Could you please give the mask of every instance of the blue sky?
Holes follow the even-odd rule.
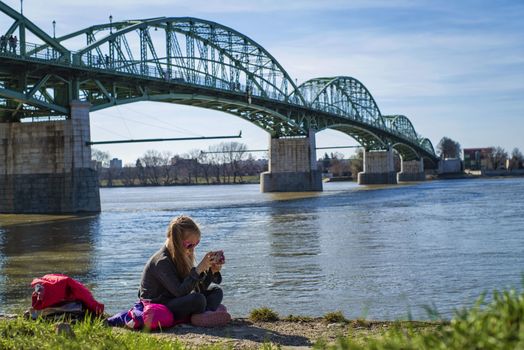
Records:
[[[435,146],[444,135],[459,142],[464,147],[503,146],[509,153],[515,146],[524,151],[524,20],[524,4],[523,0],[499,1],[356,0],[338,1],[212,0],[200,1],[156,0],[143,1],[125,0],[72,2],[68,0],[46,1],[24,0],[24,15],[52,35],[52,20],[57,21],[56,30],[58,36],[95,24],[107,22],[109,14],[116,20],[165,16],[192,16],[217,22],[230,27],[248,36],[266,48],[299,83],[314,77],[343,75],[355,77],[367,86],[384,114],[404,114],[411,120],[417,132],[431,140]],[[147,102],[124,105],[91,114],[92,140],[201,136],[243,132],[243,138],[235,141],[246,143],[250,149],[268,148],[268,136],[264,131],[233,116],[197,108]],[[182,154],[192,149],[204,149],[218,140],[205,142],[180,142],[133,144],[96,147],[130,163],[150,149]],[[317,146],[350,145],[357,143],[348,136],[334,131],[324,131],[317,134]],[[15,9],[20,9],[20,1],[3,1]],[[0,23],[3,28],[9,20],[1,16]]]

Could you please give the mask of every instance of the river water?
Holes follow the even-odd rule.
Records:
[[[471,306],[482,293],[503,288],[521,289],[524,264],[524,178],[433,181],[411,185],[376,187],[363,187],[350,182],[324,184],[324,192],[313,194],[262,194],[257,185],[238,185],[101,189],[102,212],[98,215],[75,217],[0,216],[0,313],[18,312],[30,306],[30,283],[33,277],[51,273],[65,273],[86,284],[110,314],[130,307],[136,299],[141,272],[146,260],[163,244],[167,225],[172,218],[180,214],[190,215],[200,223],[203,235],[197,250],[198,256],[209,250],[224,249],[227,261],[223,269],[224,302],[235,317],[247,316],[253,308],[267,306],[282,314],[320,316],[328,312],[341,310],[347,318],[388,319],[429,319],[428,306],[445,318],[452,317],[454,309]]]

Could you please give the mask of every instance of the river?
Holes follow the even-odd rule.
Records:
[[[348,318],[383,319],[431,319],[428,306],[445,318],[451,318],[455,309],[471,306],[482,293],[503,288],[521,289],[524,268],[524,178],[433,181],[408,185],[365,187],[348,182],[324,184],[324,192],[313,194],[262,194],[257,185],[193,186],[101,189],[102,214],[89,216],[18,216],[0,215],[0,313],[18,312],[30,306],[31,279],[49,273],[65,273],[77,279],[89,287],[98,301],[105,303],[108,314],[130,307],[136,299],[142,268],[149,257],[163,244],[167,225],[172,218],[181,214],[191,215],[201,226],[203,235],[197,250],[198,256],[209,250],[223,249],[227,258],[223,274],[224,303],[235,317],[247,316],[253,308],[268,306],[283,316],[290,314],[316,316],[339,310]]]

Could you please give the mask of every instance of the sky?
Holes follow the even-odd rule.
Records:
[[[524,20],[524,0],[518,0],[287,0],[208,0],[204,1],[160,0],[137,1],[133,0],[49,1],[24,0],[24,15],[52,36],[52,21],[56,21],[56,35],[60,36],[96,24],[107,23],[110,14],[114,21],[165,16],[174,17],[195,17],[216,22],[232,28],[256,41],[275,57],[293,79],[299,83],[315,77],[350,76],[359,80],[367,87],[384,115],[402,114],[408,117],[419,134],[430,139],[435,148],[442,137],[448,137],[460,143],[463,148],[500,146],[510,153],[516,146],[524,152]],[[248,149],[267,149],[269,137],[265,131],[235,116],[199,108],[151,102],[140,102],[111,108],[91,113],[91,137],[93,141],[129,139],[232,135],[242,129],[242,138],[230,140],[245,143]],[[181,155],[195,149],[203,150],[224,140],[211,140],[115,145],[99,145],[95,147],[131,164],[148,150],[166,151]],[[340,132],[325,130],[316,134],[317,147],[358,145],[355,140]],[[11,25],[12,21],[0,13],[0,28]],[[4,0],[5,4],[20,10],[20,0]],[[354,153],[354,149],[336,149],[348,156]],[[316,152],[321,157],[324,150]]]

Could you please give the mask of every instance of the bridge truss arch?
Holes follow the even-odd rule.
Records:
[[[304,99],[298,94],[290,95],[297,87],[289,75],[273,56],[252,39],[230,28],[214,22],[188,17],[162,17],[153,19],[126,21],[102,24],[83,29],[57,39],[61,42],[85,37],[85,45],[73,54],[73,61],[78,64],[126,74],[143,76],[231,91],[300,105],[304,105]]]
[[[371,125],[382,126],[384,125],[379,108],[373,97],[365,86],[355,78],[342,76],[311,79],[301,84],[294,93],[298,96],[303,96],[309,107],[327,112],[336,114]]]
[[[297,90],[304,98],[311,109],[339,115],[342,119],[346,119],[346,123],[334,122],[332,124],[324,123],[323,127],[342,131],[353,138],[367,149],[384,149],[390,147],[394,148],[405,160],[419,159],[425,156],[431,157],[434,153],[433,147],[422,139],[416,132],[410,120],[405,115],[396,115],[386,116],[382,115],[377,103],[367,88],[355,78],[344,76],[311,79],[298,86]],[[416,150],[422,148],[422,153]]]
[[[0,2],[0,10],[15,20],[8,33],[27,28],[42,42],[36,45],[23,42],[15,53],[0,52],[0,62],[10,69],[0,70],[0,120],[16,121],[28,117],[51,116],[68,116],[70,101],[83,100],[92,104],[91,112],[116,105],[140,101],[157,101],[197,106],[236,115],[264,129],[274,137],[308,135],[309,130],[335,129],[346,133],[368,149],[382,149],[393,146],[403,155],[436,158],[432,143],[418,135],[406,116],[383,116],[375,100],[364,84],[354,78],[345,76],[316,78],[309,80],[298,86],[275,58],[254,40],[228,27],[214,22],[188,17],[165,17],[105,23],[91,26],[58,38],[52,38],[17,12]],[[10,73],[11,68],[23,73],[21,78]]]

